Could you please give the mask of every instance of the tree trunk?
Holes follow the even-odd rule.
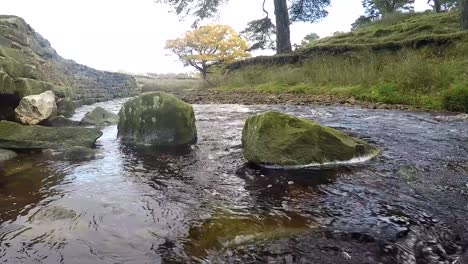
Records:
[[[463,30],[468,30],[468,0],[462,0],[462,26]]]
[[[276,44],[277,54],[289,53],[292,52],[292,48],[290,38],[290,29],[289,12],[287,4],[287,0],[274,0],[275,13],[276,19]]]
[[[204,80],[206,81],[207,80],[208,68],[206,61],[202,61],[201,64],[200,71],[202,74],[203,81]]]
[[[441,5],[440,0],[433,0],[434,6],[434,10],[436,13],[440,13],[441,11]]]
[[[202,77],[203,80],[207,80],[207,69],[205,69],[201,71]]]

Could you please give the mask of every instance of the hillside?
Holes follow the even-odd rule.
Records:
[[[385,104],[401,104],[431,110],[468,111],[468,46],[468,32],[461,31],[458,13],[447,12],[438,14],[428,13],[402,14],[369,24],[347,33],[341,33],[317,41],[304,48],[287,55],[266,57],[256,57],[229,65],[227,75],[212,76],[212,80],[220,90],[257,92],[262,93],[288,93],[322,95],[327,95],[345,99],[349,98]]]
[[[78,105],[94,103],[98,101],[104,101],[119,97],[129,96],[139,93],[136,81],[132,76],[116,73],[95,70],[91,68],[63,58],[52,48],[51,44],[20,17],[0,15],[0,118],[2,107],[12,107],[19,102],[19,98],[32,94],[37,94],[47,90],[54,90],[56,96],[74,100]]]

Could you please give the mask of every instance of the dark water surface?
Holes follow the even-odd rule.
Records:
[[[468,263],[466,249],[468,234],[468,122],[436,122],[429,113],[423,113],[338,107],[285,106],[195,105],[199,138],[198,144],[187,150],[161,151],[123,146],[116,138],[117,126],[103,128],[104,136],[97,141],[97,157],[90,162],[70,163],[50,153],[22,153],[18,159],[0,164],[0,262],[7,263],[258,263]],[[248,115],[267,110],[275,110],[313,119],[374,143],[383,149],[383,154],[368,163],[337,168],[300,170],[291,172],[263,170],[246,165],[241,154],[240,137],[243,124]],[[123,100],[98,104],[117,113]],[[74,119],[79,119],[94,106],[80,108]]]

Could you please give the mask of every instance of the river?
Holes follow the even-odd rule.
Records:
[[[337,107],[262,105],[194,105],[199,138],[197,144],[186,150],[163,151],[122,145],[116,138],[117,126],[103,127],[103,135],[97,142],[97,157],[88,162],[67,162],[52,153],[21,153],[18,159],[0,164],[0,262],[9,263],[289,263],[468,263],[466,251],[468,230],[468,123],[436,121],[431,113]],[[373,143],[383,150],[381,155],[368,162],[332,168],[286,171],[255,168],[242,159],[240,136],[244,122],[250,114],[274,110],[312,119]],[[98,105],[117,113],[124,99],[81,107],[73,118],[78,121],[87,111]]]

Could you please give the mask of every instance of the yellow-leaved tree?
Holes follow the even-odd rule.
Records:
[[[168,49],[178,56],[185,66],[192,66],[201,72],[204,80],[206,80],[209,68],[214,65],[222,63],[228,63],[251,56],[247,51],[248,47],[248,43],[235,31],[229,26],[225,25],[206,25],[185,33],[183,37],[173,40],[168,40],[166,44],[166,49]]]

